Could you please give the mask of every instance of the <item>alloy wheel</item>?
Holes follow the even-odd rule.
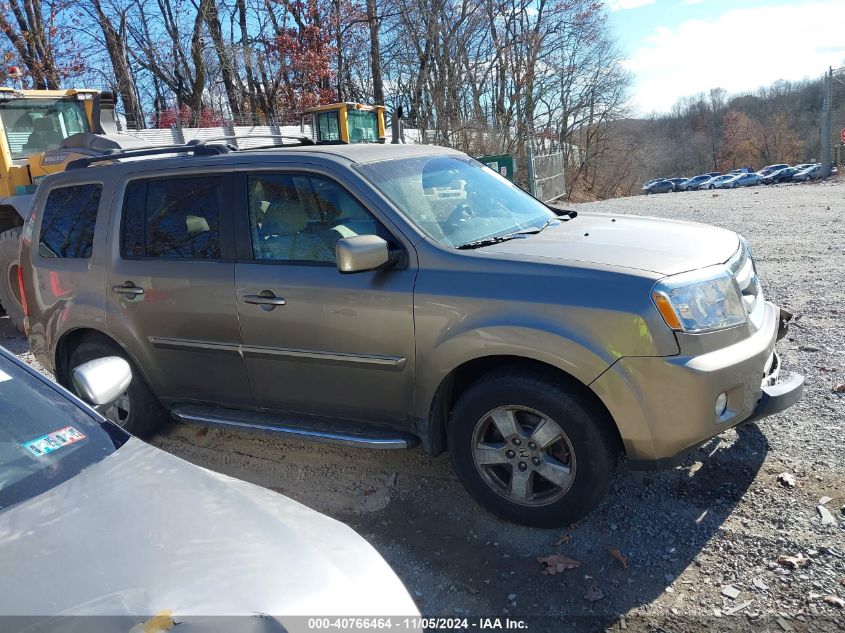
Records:
[[[472,453],[474,462],[485,483],[498,494],[514,503],[527,506],[544,506],[555,502],[566,494],[574,482],[576,471],[576,458],[571,442],[560,426],[553,420],[539,411],[524,406],[503,406],[490,411],[477,422],[473,435]]]

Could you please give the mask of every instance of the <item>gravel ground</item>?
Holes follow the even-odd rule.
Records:
[[[766,296],[796,314],[789,336],[778,345],[786,368],[803,373],[807,378],[804,400],[781,415],[722,434],[692,455],[681,467],[636,480],[623,464],[608,497],[588,519],[566,530],[541,530],[505,524],[476,507],[458,482],[445,455],[433,460],[419,451],[379,452],[279,440],[273,437],[174,424],[152,440],[157,445],[194,463],[266,486],[352,525],[382,553],[406,584],[424,615],[528,618],[529,631],[610,630],[656,631],[719,630],[817,631],[845,630],[845,609],[836,600],[845,598],[845,395],[833,391],[845,381],[845,296],[841,274],[845,271],[845,181],[636,197],[579,205],[576,210],[649,215],[711,223],[741,232],[752,243]],[[544,575],[536,558],[555,553],[578,560],[581,566],[555,575]],[[2,344],[31,361],[26,344],[3,317],[0,322]],[[780,473],[794,474],[794,488],[778,483]],[[626,558],[626,568],[610,555],[614,547]]]

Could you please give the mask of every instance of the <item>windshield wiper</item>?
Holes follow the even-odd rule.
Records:
[[[526,237],[527,234],[523,232],[513,232],[472,241],[460,245],[455,248],[461,250],[474,249],[503,242],[514,239],[522,238]]]
[[[455,248],[462,250],[473,249],[508,241],[514,239],[523,238],[527,236],[539,233],[555,221],[560,219],[557,217],[551,217],[541,226],[488,237],[472,241],[460,245]]]

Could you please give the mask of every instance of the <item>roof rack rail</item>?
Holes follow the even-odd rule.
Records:
[[[83,168],[96,163],[117,160],[127,158],[172,154],[190,153],[196,156],[209,156],[225,154],[237,150],[237,148],[222,144],[208,144],[194,140],[182,145],[158,146],[147,148],[120,150],[122,149],[108,150],[100,155],[77,159],[68,163],[66,170]]]
[[[304,135],[280,134],[248,134],[246,135],[229,135],[205,139],[194,139],[188,143],[200,144],[211,143],[219,141],[225,141],[243,139],[259,139],[268,138],[273,139],[292,140],[297,142],[289,145],[314,145],[315,143],[312,139]],[[285,147],[284,143],[280,145],[271,145],[261,146],[261,148],[274,147]],[[240,150],[255,149],[257,148],[235,148]]]

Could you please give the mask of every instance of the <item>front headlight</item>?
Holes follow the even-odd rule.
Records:
[[[698,333],[718,330],[743,324],[746,320],[746,313],[739,290],[729,270],[722,266],[714,267],[669,277],[657,283],[652,293],[654,303],[666,323],[671,329],[691,333]]]

